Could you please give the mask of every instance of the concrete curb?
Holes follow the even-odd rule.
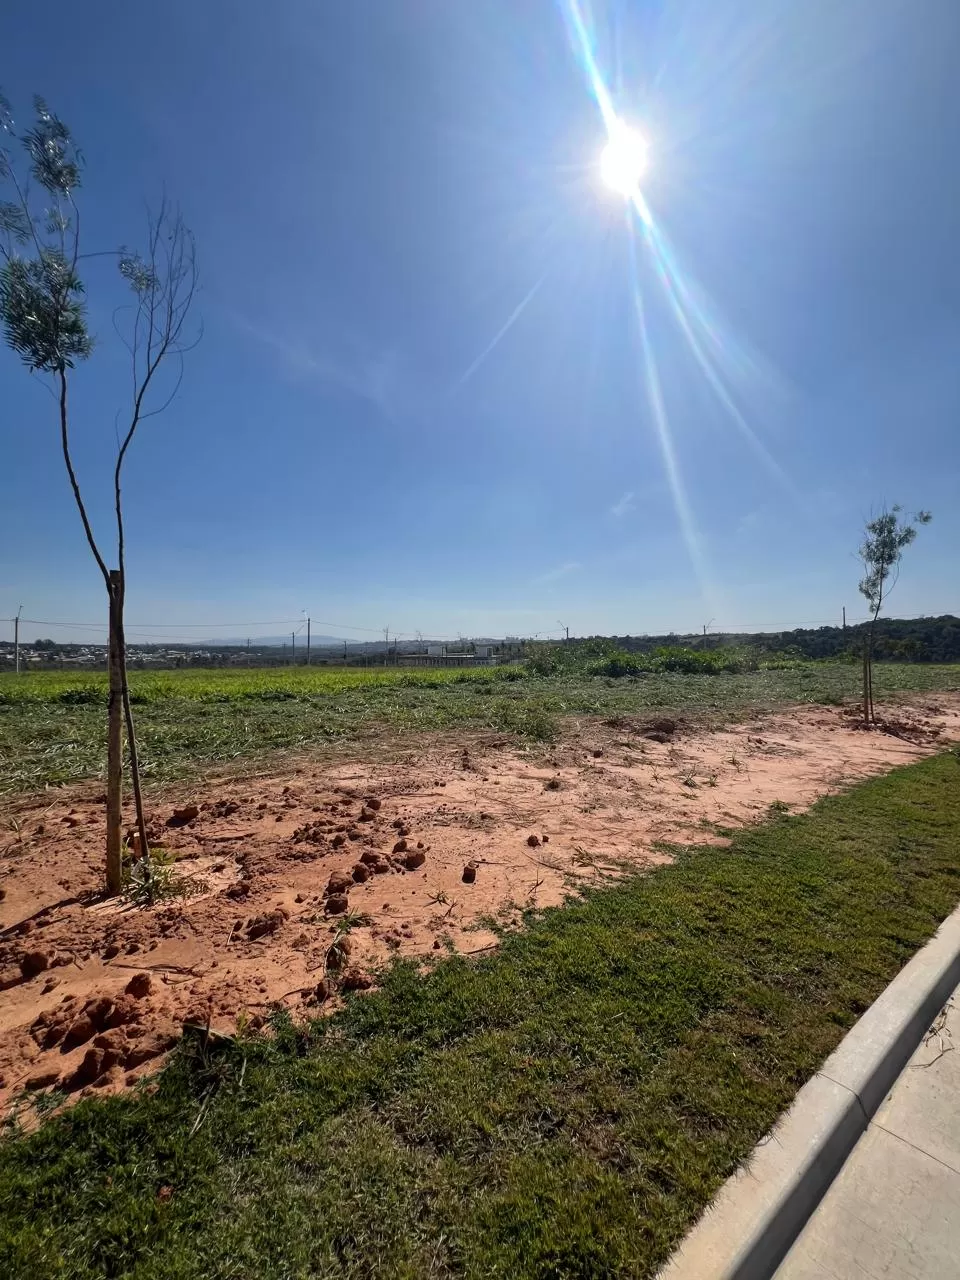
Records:
[[[800,1091],[789,1110],[722,1189],[660,1273],[657,1280],[770,1280],[950,994],[960,983],[960,906],[941,925],[934,937],[912,958],[856,1024],[818,1072]]]

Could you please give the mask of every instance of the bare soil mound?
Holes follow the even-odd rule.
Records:
[[[761,820],[771,808],[799,810],[828,792],[929,754],[946,739],[960,737],[960,697],[947,695],[890,712],[889,732],[863,733],[843,710],[805,706],[707,733],[665,716],[581,722],[555,748],[524,751],[496,737],[417,740],[403,758],[384,762],[297,763],[286,775],[222,782],[166,795],[150,813],[151,837],[170,854],[191,895],[145,907],[100,899],[104,797],[76,792],[22,803],[6,822],[0,852],[0,1108],[25,1089],[60,1089],[72,1095],[121,1089],[155,1067],[188,1022],[231,1033],[239,1023],[257,1025],[278,1001],[298,1014],[334,1007],[339,991],[369,987],[389,957],[480,952],[497,944],[490,921],[512,922],[526,908],[556,905],[577,888],[665,860],[668,842],[721,843],[726,829]]]

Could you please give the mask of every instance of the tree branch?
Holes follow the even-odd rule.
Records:
[[[58,371],[60,389],[59,402],[62,452],[76,504],[80,514],[87,541],[102,574],[109,594],[110,588],[109,572],[96,543],[87,514],[71,458],[68,435],[67,381],[65,368],[62,364]]]

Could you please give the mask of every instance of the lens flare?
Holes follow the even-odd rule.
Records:
[[[752,390],[761,384],[783,386],[731,330],[708,301],[706,293],[689,274],[681,270],[674,253],[640,186],[648,161],[646,138],[628,127],[615,109],[614,97],[603,76],[596,46],[593,16],[589,0],[558,0],[590,93],[598,109],[607,139],[600,161],[600,174],[606,185],[624,196],[628,206],[634,302],[649,415],[656,434],[680,529],[705,600],[712,597],[709,567],[683,480],[646,317],[634,240],[638,227],[642,237],[645,262],[651,264],[676,325],[695,362],[723,410],[752,451],[801,508],[802,502],[793,484],[759,438],[738,405],[733,392],[737,384],[748,380]]]

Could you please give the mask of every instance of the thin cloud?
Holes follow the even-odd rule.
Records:
[[[535,585],[545,585],[553,583],[577,571],[582,567],[580,562],[574,561],[568,561],[550,570],[534,579]]]
[[[622,495],[620,499],[610,508],[610,514],[618,519],[622,517],[634,508],[635,504],[635,495],[634,491],[628,491]]]
[[[511,313],[492,339],[473,361],[457,381],[454,389],[459,390],[477,371],[513,326],[539,290],[546,278],[545,272],[535,283]]]
[[[336,355],[328,350],[314,348],[301,341],[288,341],[239,315],[232,313],[231,317],[237,326],[275,353],[284,367],[294,376],[314,378],[328,386],[348,393],[373,405],[387,420],[396,421],[417,409],[413,382],[398,351],[388,347],[378,351],[356,351],[351,355]]]

